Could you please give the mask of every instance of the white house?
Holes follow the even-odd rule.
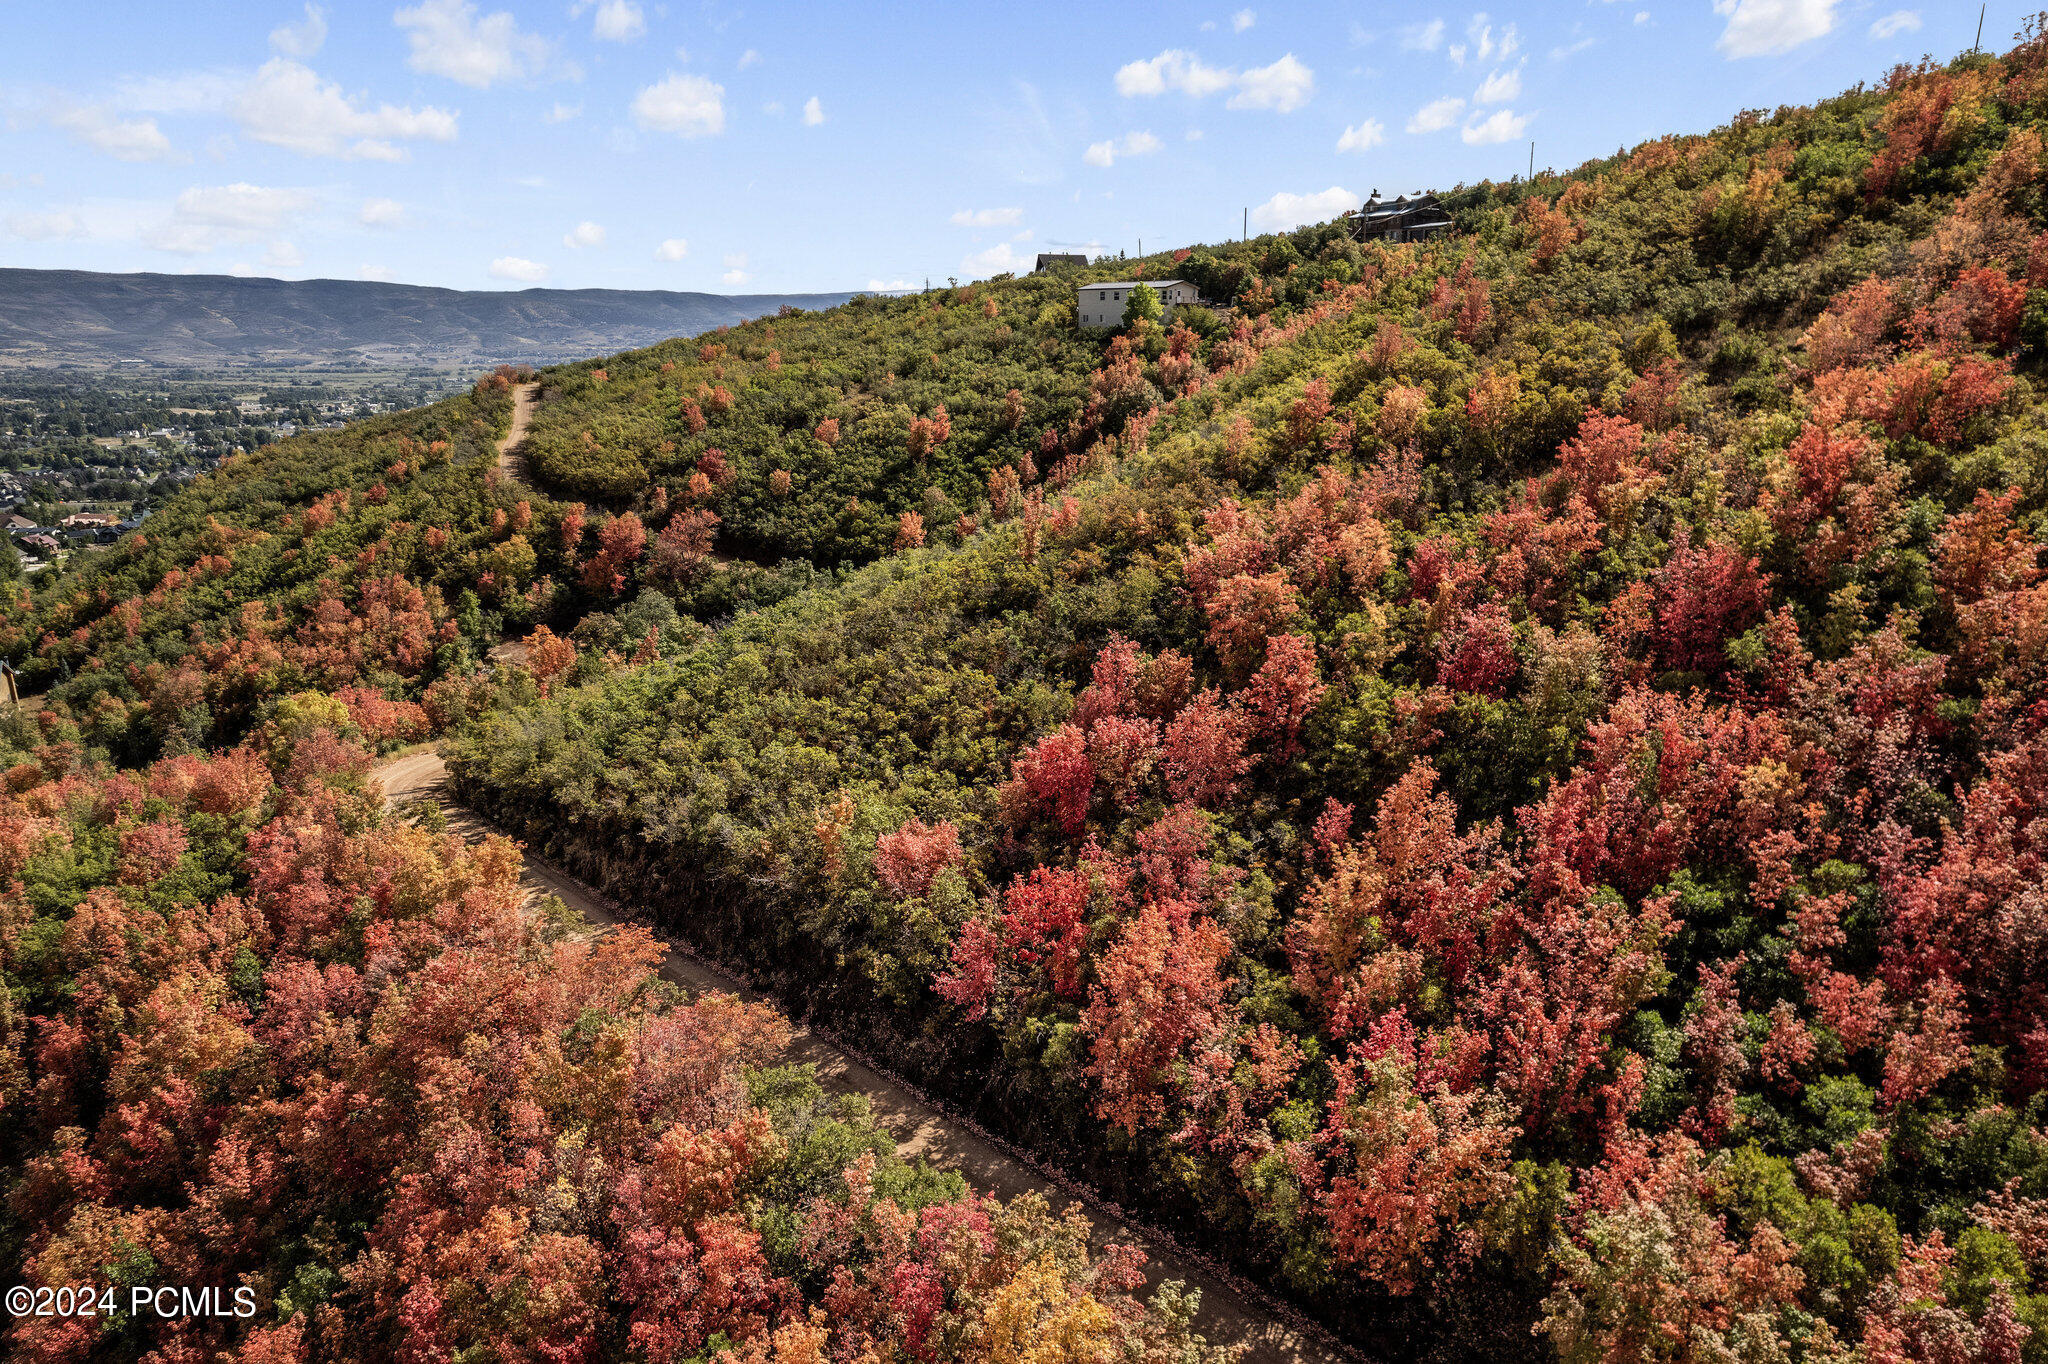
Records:
[[[1079,324],[1082,328],[1122,326],[1130,292],[1140,281],[1113,281],[1082,284],[1077,289]],[[1191,282],[1174,280],[1142,281],[1159,296],[1166,318],[1170,319],[1177,309],[1197,302],[1197,290]]]

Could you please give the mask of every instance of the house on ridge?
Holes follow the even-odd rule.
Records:
[[[1352,237],[1360,241],[1376,240],[1394,243],[1427,240],[1453,227],[1452,220],[1439,204],[1434,192],[1417,191],[1385,202],[1376,189],[1363,206],[1348,213]]]
[[[1077,286],[1077,304],[1079,324],[1082,328],[1121,327],[1131,290],[1139,283],[1144,283],[1158,295],[1164,311],[1164,320],[1170,320],[1176,309],[1198,303],[1197,289],[1191,282],[1175,279],[1152,281],[1124,281],[1092,282]]]

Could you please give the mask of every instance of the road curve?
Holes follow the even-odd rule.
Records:
[[[866,1095],[875,1118],[895,1136],[900,1154],[960,1173],[974,1189],[1010,1199],[1032,1190],[1044,1194],[1058,1211],[1077,1204],[1091,1218],[1096,1249],[1113,1240],[1131,1241],[1147,1251],[1150,1282],[1177,1279],[1202,1293],[1197,1327],[1212,1343],[1242,1344],[1244,1364],[1353,1364],[1359,1358],[1291,1309],[1268,1300],[1255,1288],[1210,1265],[1162,1237],[1133,1226],[1066,1183],[1038,1169],[1000,1143],[937,1107],[912,1087],[854,1057],[814,1029],[794,1024],[788,1060],[811,1064],[828,1093]],[[427,749],[391,760],[372,772],[390,803],[431,797],[443,807],[449,828],[474,841],[490,831],[480,817],[451,800],[445,767],[439,753]],[[624,921],[621,907],[524,850],[523,883],[529,899],[552,894],[601,929]],[[693,994],[718,991],[773,1005],[741,981],[663,938],[668,948],[659,975]]]

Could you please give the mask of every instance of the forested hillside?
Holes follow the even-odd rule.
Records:
[[[1140,275],[1190,277],[1231,309],[1105,335],[1075,332],[1069,281],[1011,280],[776,319],[543,374],[526,491],[490,472],[507,375],[458,404],[259,454],[195,488],[149,542],[10,607],[0,653],[36,643],[57,704],[0,832],[31,843],[46,782],[105,781],[92,764],[275,736],[299,687],[337,687],[354,732],[393,740],[439,727],[471,804],[710,951],[744,963],[988,1123],[1222,1251],[1386,1358],[2048,1360],[2048,587],[2040,531],[2048,499],[2048,41],[2033,30],[2009,54],[1896,71],[1875,87],[1631,149],[1568,174],[1448,194],[1458,231],[1426,245],[1358,245],[1337,224],[1138,261]],[[80,901],[34,901],[10,891],[9,983],[27,980]],[[4,1031],[24,1096],[53,1071],[50,1024]],[[494,632],[534,624],[524,667],[475,669]],[[40,1234],[40,1205],[15,1202],[17,1236]],[[59,1134],[17,1159],[58,1161]]]
[[[1134,1251],[1090,1256],[1085,1219],[1055,1216],[1034,1196],[1005,1205],[968,1193],[959,1177],[905,1164],[858,1100],[828,1101],[807,1067],[771,1067],[789,1027],[772,1009],[710,994],[688,1004],[650,971],[663,952],[641,928],[595,937],[544,909],[536,923],[521,909],[516,849],[500,837],[470,849],[455,835],[383,814],[362,730],[331,696],[283,697],[259,744],[111,775],[82,771],[62,724],[1,732],[0,878],[6,992],[0,994],[0,1166],[9,1177],[0,1254],[10,1281],[65,1290],[54,1312],[10,1312],[9,1359],[700,1359],[720,1353],[759,1364],[848,1356],[1015,1359],[1041,1330],[1079,1350],[1165,1364],[1203,1364],[1210,1356],[1187,1332],[1188,1301],[1170,1289],[1140,1305]],[[231,1305],[166,1323],[126,1311],[130,1287],[217,1286]]]
[[[550,568],[562,561],[558,535],[531,535],[537,499],[499,492],[491,445],[509,416],[511,372],[485,378],[467,398],[299,437],[230,459],[148,520],[144,530],[36,592],[21,580],[1,586],[0,653],[22,667],[25,690],[44,691],[93,743],[123,762],[234,742],[288,693],[318,686],[357,708],[378,711],[389,738],[418,738],[425,725],[382,704],[384,696],[415,701],[426,682],[467,672],[505,629],[525,625],[552,606]],[[543,520],[556,513],[540,498]]]

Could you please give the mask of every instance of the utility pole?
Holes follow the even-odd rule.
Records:
[[[1138,254],[1141,259],[1144,254],[1142,244],[1142,236],[1137,239],[1138,243]]]
[[[1976,38],[1973,44],[1973,53],[1981,53],[1981,37],[1986,5],[1980,3],[1980,12],[1979,23],[1977,27]]]
[[[1244,209],[1241,233],[1241,240],[1248,241],[1248,206]]]
[[[1534,150],[1535,144],[1533,139],[1530,144],[1529,167],[1529,179],[1533,184],[1533,170]]]

